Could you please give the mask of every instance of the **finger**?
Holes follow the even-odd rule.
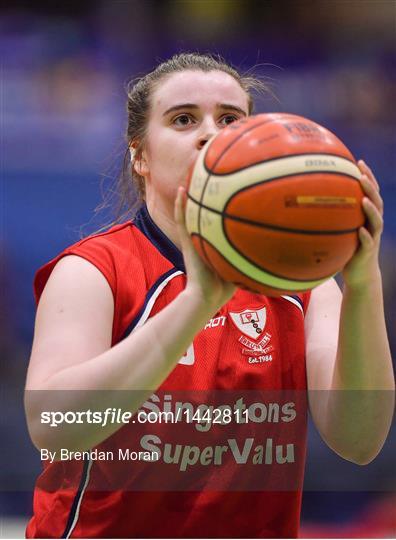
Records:
[[[185,215],[183,202],[184,192],[184,188],[180,186],[177,191],[177,193],[175,203],[175,220],[178,225],[185,225]]]
[[[372,170],[363,160],[359,160],[358,163],[359,170],[369,178],[369,179],[374,185],[379,192],[380,187],[378,182]]]
[[[362,203],[364,211],[368,219],[369,225],[369,231],[374,238],[376,238],[380,236],[383,230],[383,220],[381,215],[378,209],[372,201],[368,198],[364,196]]]
[[[237,287],[234,283],[228,282],[224,282],[224,289],[227,300],[225,301],[227,301],[232,298],[237,288]]]
[[[379,192],[373,184],[369,179],[366,174],[363,174],[360,181],[363,190],[365,194],[373,203],[379,211],[382,216],[384,207],[383,200]]]
[[[186,223],[185,212],[185,207],[186,191],[184,187],[179,187],[177,193],[175,204],[175,219],[177,226],[177,230],[181,245],[181,249],[184,255],[187,253],[195,252],[191,239],[190,235],[187,229]]]
[[[373,238],[369,232],[365,227],[360,227],[358,233],[359,240],[361,245],[363,249],[372,249],[374,242]]]

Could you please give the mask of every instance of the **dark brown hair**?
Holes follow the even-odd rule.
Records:
[[[116,207],[116,219],[112,224],[119,223],[131,217],[136,209],[144,199],[145,191],[144,179],[136,173],[131,162],[130,149],[133,145],[135,151],[134,159],[139,159],[144,145],[151,104],[150,99],[154,88],[164,78],[174,73],[190,70],[199,70],[204,72],[221,71],[231,75],[240,85],[247,94],[249,102],[249,115],[253,110],[253,98],[252,91],[272,93],[267,85],[257,78],[249,74],[243,75],[225,61],[222,57],[210,54],[182,53],[176,55],[158,65],[155,69],[144,76],[131,80],[127,85],[127,106],[128,120],[126,136],[128,147],[124,155],[123,169],[115,190],[118,200]],[[108,206],[105,201],[104,206]]]

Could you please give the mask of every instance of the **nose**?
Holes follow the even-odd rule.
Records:
[[[197,140],[197,149],[200,150],[203,148],[210,138],[216,134],[219,130],[219,129],[213,121],[209,121],[202,125],[202,129],[199,134]]]

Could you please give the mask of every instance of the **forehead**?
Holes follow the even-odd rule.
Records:
[[[212,71],[206,72],[200,71],[186,70],[186,71],[174,73],[159,81],[152,94],[152,107],[162,112],[170,107],[182,103],[194,103],[201,107],[210,106],[219,103],[227,103],[235,105],[247,110],[248,108],[248,96],[237,81],[230,74],[220,71]]]

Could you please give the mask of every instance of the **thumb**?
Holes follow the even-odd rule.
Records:
[[[187,231],[185,219],[185,213],[186,197],[187,197],[185,188],[180,186],[178,189],[176,198],[175,203],[174,212],[174,216],[177,227],[178,234],[183,248],[190,243],[190,237]]]

